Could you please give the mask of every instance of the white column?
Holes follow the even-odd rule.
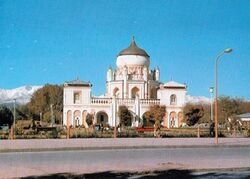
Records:
[[[176,119],[175,127],[178,127],[178,116],[177,114]]]
[[[74,111],[72,110],[71,122],[72,126],[73,128],[74,126]]]
[[[134,109],[136,116],[136,117],[140,117],[140,113],[141,109],[140,104],[140,100],[139,96],[136,96],[135,100]],[[133,126],[138,127],[139,121],[134,120],[132,124]]]
[[[127,98],[127,78],[128,72],[127,67],[124,67],[123,72],[123,81],[124,79],[123,88],[123,94],[124,98]]]
[[[171,115],[168,111],[169,116],[168,117],[168,128],[171,128],[170,124],[171,116]]]
[[[112,121],[111,126],[113,126],[114,128],[115,124],[117,124],[117,101],[115,97],[113,97],[112,102]]]
[[[67,111],[64,107],[63,112],[63,125],[67,125],[67,122],[66,124],[67,120]]]
[[[80,127],[83,123],[83,119],[82,112],[84,111],[80,111],[80,116],[79,123]]]

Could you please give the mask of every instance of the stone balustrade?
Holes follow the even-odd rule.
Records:
[[[135,99],[127,99],[117,98],[117,104],[120,105],[130,105],[135,103]]]
[[[111,104],[112,103],[112,99],[110,98],[104,98],[92,97],[91,100],[91,104]]]
[[[141,104],[142,105],[160,105],[160,100],[158,99],[142,99],[140,100]]]
[[[92,97],[91,100],[91,104],[98,104],[96,105],[101,104],[99,105],[106,104],[111,104],[112,102],[112,98],[104,98]],[[160,100],[158,99],[140,99],[141,106],[142,105],[158,105],[160,104]],[[131,105],[135,103],[135,99],[127,99],[117,98],[117,104],[120,105]]]

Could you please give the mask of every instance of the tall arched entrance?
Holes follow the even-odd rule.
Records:
[[[170,128],[177,127],[178,127],[178,124],[176,112],[171,112],[170,115],[170,119],[169,117],[170,122],[170,126],[169,124]]]
[[[74,127],[76,127],[80,126],[80,118],[81,112],[78,110],[77,109],[74,113],[73,124]]]
[[[132,125],[132,123],[135,119],[135,114],[133,114],[133,112],[129,110],[128,109],[128,114],[127,112],[126,116],[125,120],[126,119],[124,122],[124,126],[129,127],[133,126]]]
[[[108,123],[108,114],[107,113],[103,111],[99,111],[96,115],[96,121],[97,119],[96,123],[97,121],[96,125],[97,124],[107,125]]]

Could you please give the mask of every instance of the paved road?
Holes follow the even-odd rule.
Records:
[[[111,138],[88,138],[86,139],[33,139],[25,140],[26,139],[19,140],[0,140],[0,152],[9,151],[34,151],[57,150],[55,151],[62,150],[87,149],[91,149],[96,148],[94,149],[115,148],[139,148],[168,147],[166,148],[173,147],[222,147],[229,146],[227,147],[240,146],[250,146],[250,138],[219,138],[219,145],[215,145],[215,138],[119,138],[115,139]]]
[[[56,173],[74,173],[78,174],[85,173],[92,173],[106,171],[148,171],[157,170],[180,169],[182,170],[187,169],[212,169],[235,168],[250,168],[250,147],[226,148],[219,147],[221,148],[180,148],[136,149],[121,149],[105,150],[57,151],[29,152],[5,153],[0,153],[0,178],[7,177],[35,176],[46,175]]]

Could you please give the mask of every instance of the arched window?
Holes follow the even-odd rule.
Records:
[[[137,94],[139,97],[139,89],[137,87],[133,87],[135,88],[132,88],[131,93],[131,98],[136,98]]]
[[[80,104],[81,102],[81,92],[77,91],[75,91],[74,94],[73,98],[74,100],[74,104]]]
[[[119,97],[119,88],[115,88],[113,91],[113,96],[118,97]]]
[[[170,105],[176,105],[177,103],[177,98],[175,94],[172,94],[170,97]]]

